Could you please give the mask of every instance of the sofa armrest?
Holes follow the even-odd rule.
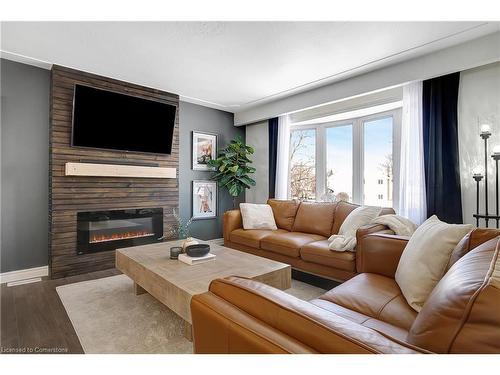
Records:
[[[230,210],[225,212],[223,216],[223,237],[225,242],[230,240],[229,236],[231,232],[238,228],[242,228],[242,219],[240,210],[234,209],[236,210]]]
[[[195,353],[362,353],[422,353],[421,349],[402,343],[394,341],[369,328],[353,322],[307,302],[296,298],[282,291],[253,280],[235,277],[214,280],[211,284],[209,292],[193,297],[191,303],[192,322]]]
[[[407,236],[401,236],[379,233],[372,233],[358,239],[356,251],[356,269],[358,273],[374,273],[394,278],[397,267],[402,253],[409,239]]]

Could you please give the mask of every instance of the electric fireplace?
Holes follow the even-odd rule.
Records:
[[[163,236],[163,208],[145,208],[143,209],[133,209],[117,210],[82,212],[77,213],[77,254],[83,254],[141,245],[156,242]]]

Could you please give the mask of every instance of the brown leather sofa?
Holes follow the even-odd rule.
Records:
[[[289,264],[294,268],[307,272],[339,281],[344,281],[356,275],[356,252],[334,252],[328,249],[328,237],[333,234],[338,234],[341,225],[350,212],[360,206],[346,202],[334,203],[301,202],[293,200],[277,200],[271,199],[267,202],[272,208],[278,230],[243,230],[241,214],[239,210],[233,210],[225,212],[223,220],[223,226],[224,246],[243,251]],[[393,233],[384,225],[369,225],[358,230],[357,236],[363,236],[370,233],[380,232]],[[389,214],[394,213],[393,208],[383,208],[380,214]]]
[[[474,230],[457,245],[447,267],[447,272],[432,292],[419,314],[407,304],[394,278],[400,256],[407,242],[406,238],[381,234],[371,234],[362,238],[358,248],[358,269],[361,273],[316,299],[306,302],[261,283],[237,277],[216,280],[211,283],[209,292],[193,297],[191,304],[195,353],[500,353],[500,267],[498,230]]]

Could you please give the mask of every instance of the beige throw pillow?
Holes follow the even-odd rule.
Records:
[[[341,226],[338,234],[351,237],[355,237],[357,231],[360,227],[368,224],[375,218],[379,215],[381,211],[381,207],[366,206],[358,207],[351,212],[349,214],[344,221]]]
[[[410,239],[401,256],[396,273],[395,279],[408,303],[413,309],[419,312],[422,308],[429,295],[445,273],[445,270],[453,250],[457,244],[468,232],[472,230],[472,225],[466,224],[467,225],[448,224],[441,221],[434,215],[428,219],[418,227]]]
[[[245,230],[250,229],[263,229],[278,230],[276,225],[271,206],[267,204],[262,204],[240,203],[240,210],[242,217],[243,227]]]

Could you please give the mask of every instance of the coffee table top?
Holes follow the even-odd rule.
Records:
[[[216,254],[216,260],[196,265],[188,265],[177,260],[170,260],[170,247],[181,246],[183,241],[172,241],[120,249],[116,250],[116,267],[156,298],[176,312],[190,322],[190,318],[176,308],[173,299],[178,299],[179,295],[183,295],[184,303],[189,303],[191,296],[206,292],[212,280],[233,275],[255,279],[275,286],[284,288],[289,287],[291,270],[290,265],[225,247],[209,242],[197,240],[201,243],[209,243],[211,248],[210,253]]]

